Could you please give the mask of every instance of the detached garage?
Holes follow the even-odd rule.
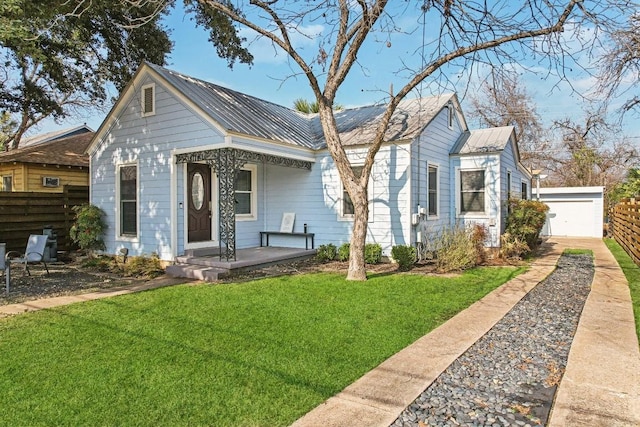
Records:
[[[603,197],[604,187],[559,187],[555,188],[539,188],[539,200],[549,206],[546,222],[541,234],[545,236],[595,237],[601,238],[603,234]]]

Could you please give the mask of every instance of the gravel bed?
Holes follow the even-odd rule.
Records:
[[[559,260],[557,267],[551,275],[533,289],[497,324],[445,370],[393,423],[391,427],[410,426],[533,426],[546,424],[557,386],[564,372],[570,347],[584,304],[589,293],[594,271],[592,259],[586,255],[562,255]]]

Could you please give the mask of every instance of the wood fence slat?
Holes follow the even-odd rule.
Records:
[[[44,226],[51,226],[57,235],[58,249],[62,251],[68,251],[74,249],[73,243],[69,236],[69,230],[75,220],[76,216],[73,207],[79,205],[89,203],[89,188],[85,186],[65,186],[62,193],[16,192],[0,192],[0,242],[7,242],[7,250],[24,250],[29,234],[42,234]]]

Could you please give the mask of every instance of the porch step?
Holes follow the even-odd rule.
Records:
[[[189,249],[185,250],[184,257],[197,257],[212,256],[216,256],[220,254],[220,249],[217,245],[216,247],[210,247],[195,249]]]
[[[210,282],[215,281],[229,274],[229,270],[224,268],[187,264],[176,264],[174,265],[167,266],[165,270],[168,275],[175,277],[181,277],[205,281]]]

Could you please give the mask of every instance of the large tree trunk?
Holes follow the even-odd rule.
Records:
[[[353,229],[350,244],[350,250],[349,267],[347,275],[347,280],[362,281],[367,280],[364,254],[366,239],[369,209],[368,206],[367,187],[362,188],[358,185],[351,197],[354,207],[354,216]]]

